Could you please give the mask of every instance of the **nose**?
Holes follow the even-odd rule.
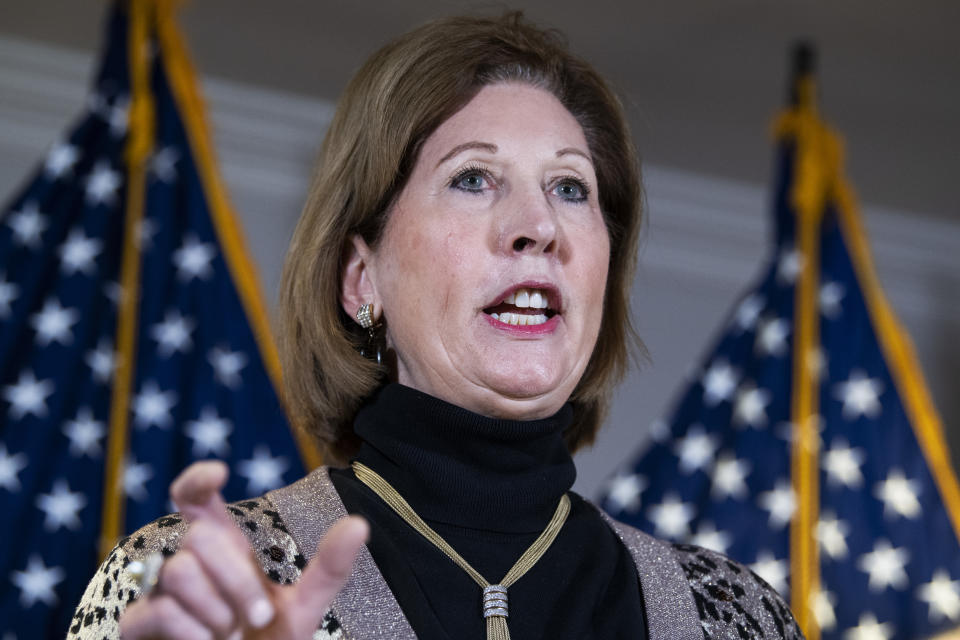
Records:
[[[524,198],[516,198],[514,202],[505,202],[505,211],[502,217],[499,232],[498,245],[501,252],[515,254],[555,254],[558,250],[560,238],[560,230],[556,215],[542,191],[538,189]]]

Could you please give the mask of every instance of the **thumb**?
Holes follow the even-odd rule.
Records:
[[[189,523],[201,519],[209,519],[218,523],[232,525],[232,521],[226,513],[226,505],[220,493],[226,483],[229,473],[227,466],[221,461],[210,460],[193,463],[188,467],[175,479],[170,488],[170,497]]]
[[[295,586],[293,614],[296,627],[316,628],[330,604],[350,576],[356,556],[369,537],[369,524],[360,516],[349,516],[341,519],[330,528],[318,545],[316,552]]]

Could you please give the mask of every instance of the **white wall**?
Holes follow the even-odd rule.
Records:
[[[767,199],[765,186],[720,180],[649,165],[645,168],[649,221],[633,298],[637,324],[651,354],[651,362],[632,374],[618,394],[611,418],[594,447],[578,456],[580,475],[575,489],[586,495],[595,495],[604,477],[644,441],[648,425],[665,411],[691,365],[699,359],[729,307],[757,273],[767,249]],[[222,171],[239,212],[269,300],[274,300],[284,251],[302,203],[312,161],[332,112],[332,104],[205,78],[204,89],[207,94]],[[951,388],[960,370],[960,224],[922,219],[906,211],[883,211],[867,207],[865,216],[882,282],[903,323],[911,333],[955,451],[960,451],[960,401]],[[83,106],[92,59],[84,55],[23,40],[0,37],[0,200],[9,197],[47,149],[64,131]]]

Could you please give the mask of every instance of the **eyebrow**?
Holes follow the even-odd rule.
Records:
[[[481,149],[495,154],[498,150],[498,146],[494,144],[480,141],[471,141],[456,146],[441,158],[437,164],[439,166],[456,155],[468,149]]]

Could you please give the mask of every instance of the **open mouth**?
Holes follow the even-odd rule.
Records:
[[[555,304],[551,304],[551,292],[545,289],[531,288],[518,288],[505,297],[500,303],[483,310],[493,318],[505,324],[517,326],[533,326],[543,324],[557,314]]]

